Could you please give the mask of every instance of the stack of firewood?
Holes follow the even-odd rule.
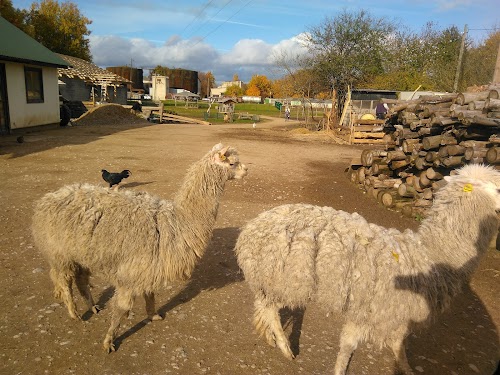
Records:
[[[354,161],[348,170],[351,181],[358,184],[385,206],[397,209],[410,216],[425,216],[428,209],[432,204],[434,193],[446,183],[444,177],[454,173],[454,169],[458,168],[468,163],[500,164],[500,86],[490,86],[487,90],[471,93],[423,96],[418,99],[405,101],[388,99],[383,101],[390,105],[390,116],[385,127],[384,148],[367,149],[362,152],[359,160]]]

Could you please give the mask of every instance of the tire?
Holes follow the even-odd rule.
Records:
[[[71,117],[71,111],[69,107],[66,104],[62,104],[60,107],[60,126],[67,126],[70,121]]]

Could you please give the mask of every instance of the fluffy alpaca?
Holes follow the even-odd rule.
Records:
[[[215,223],[220,199],[227,180],[243,178],[247,172],[246,166],[240,163],[237,150],[218,144],[199,161],[190,167],[182,185],[172,201],[167,201],[148,194],[130,191],[113,191],[103,187],[81,184],[66,186],[55,192],[47,194],[37,203],[33,219],[33,233],[36,245],[50,263],[50,275],[55,287],[55,296],[65,303],[72,318],[79,318],[73,298],[72,287],[73,281],[94,314],[98,311],[90,292],[89,279],[91,273],[98,272],[115,287],[111,325],[106,335],[103,345],[106,351],[114,351],[114,340],[122,318],[131,310],[135,296],[145,296],[147,316],[152,320],[162,319],[155,311],[154,292],[172,281],[189,278],[197,262],[204,253]]]
[[[500,173],[491,167],[472,165],[461,168],[456,176],[447,177],[448,183],[436,195],[431,214],[422,222],[418,231],[389,229],[370,223],[356,213],[352,214],[330,208],[301,204],[284,205],[263,213],[246,225],[240,234],[235,249],[239,264],[250,287],[255,294],[255,324],[258,332],[265,336],[270,345],[279,347],[285,356],[292,360],[293,356],[279,320],[279,309],[283,307],[302,307],[312,300],[316,301],[329,312],[340,312],[345,320],[340,337],[340,347],[335,366],[335,375],[345,374],[351,356],[360,342],[371,342],[381,347],[387,345],[393,350],[398,368],[407,373],[412,373],[405,354],[404,342],[412,322],[426,323],[447,306],[451,300],[469,280],[497,230],[498,222],[496,211],[500,209]]]

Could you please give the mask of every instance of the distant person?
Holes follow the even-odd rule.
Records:
[[[379,119],[384,119],[386,118],[389,107],[388,106],[386,103],[378,103],[375,110],[376,114],[376,118]]]
[[[290,118],[290,110],[288,106],[285,110],[285,119],[287,122]]]

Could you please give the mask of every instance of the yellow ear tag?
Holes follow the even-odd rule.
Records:
[[[226,156],[222,154],[218,154],[220,155],[220,160],[224,161],[225,159],[226,161]]]
[[[466,192],[472,192],[473,188],[472,184],[468,183],[470,184],[465,184],[463,188],[463,191]]]
[[[399,261],[399,254],[393,251],[392,250],[392,255],[395,259],[398,263]]]

